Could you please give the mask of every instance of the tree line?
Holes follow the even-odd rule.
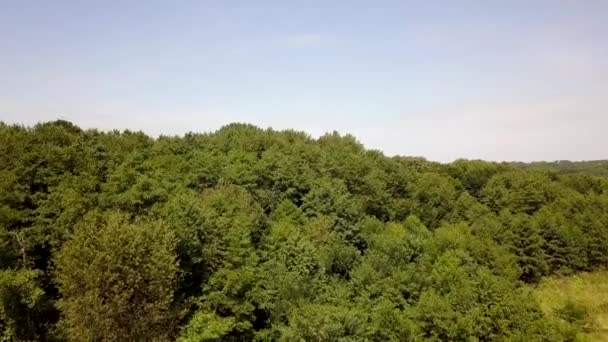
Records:
[[[365,149],[354,137],[333,132],[315,139],[300,131],[263,129],[248,124],[230,124],[212,133],[152,138],[140,132],[85,130],[62,120],[27,127],[0,123],[0,340],[5,341],[560,341],[575,340],[582,327],[571,321],[545,316],[529,290],[545,276],[605,268],[608,261],[608,177],[523,168],[517,165],[470,160],[442,164],[415,157],[386,157],[379,151]]]
[[[515,167],[539,171],[548,171],[563,174],[582,174],[602,176],[608,176],[608,160],[580,161],[575,162],[564,160],[549,162],[533,162],[529,163],[515,162],[507,163]]]

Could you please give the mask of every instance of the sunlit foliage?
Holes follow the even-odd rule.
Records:
[[[462,160],[443,165],[417,157],[385,157],[381,152],[367,150],[354,137],[333,132],[315,139],[302,132],[268,130],[245,124],[230,124],[213,133],[151,138],[140,132],[83,130],[64,120],[25,127],[0,124],[0,341],[422,341],[562,341],[575,339],[586,326],[587,314],[574,304],[546,313],[528,289],[547,277],[601,269],[608,264],[608,179],[601,176],[600,163],[577,165],[570,163],[524,165]],[[592,167],[592,175],[574,173]]]

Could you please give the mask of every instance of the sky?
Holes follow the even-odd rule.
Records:
[[[380,150],[389,155],[420,156],[445,163],[458,158],[497,160],[587,160],[608,158],[608,0],[358,1],[261,1],[184,1],[68,1],[0,0],[0,121],[29,125],[62,118],[85,128],[141,130],[154,136],[213,131],[230,122],[248,122],[264,128],[303,130],[315,137],[331,131],[354,134],[366,147]]]

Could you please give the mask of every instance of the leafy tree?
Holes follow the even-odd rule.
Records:
[[[520,279],[527,282],[536,282],[540,280],[543,275],[547,274],[548,270],[547,258],[545,248],[546,242],[541,234],[541,230],[536,222],[530,217],[524,214],[511,215],[503,211],[501,218],[503,226],[501,235],[498,231],[495,235],[496,240],[503,243],[515,254],[520,270]]]
[[[105,214],[90,214],[75,230],[74,234],[61,250],[56,257],[57,269],[56,275],[62,297],[58,304],[63,313],[67,339],[77,341],[99,340],[114,341],[157,340],[170,337],[173,329],[174,313],[172,307],[177,270],[177,264],[174,252],[175,239],[170,230],[160,223],[143,221],[132,224],[124,214],[112,212]]]
[[[302,208],[305,214],[311,217],[328,216],[334,221],[334,229],[339,236],[346,241],[358,246],[362,243],[358,227],[356,224],[360,219],[361,215],[360,210],[360,204],[355,201],[350,195],[345,184],[341,181],[328,178],[322,178],[317,180],[311,189],[303,199]]]
[[[458,195],[453,179],[437,173],[421,173],[415,177],[413,181],[409,186],[409,191],[412,201],[411,205],[413,214],[419,217],[424,224],[431,229],[436,228],[441,224],[444,219],[447,219],[452,212],[455,201]]]
[[[483,188],[492,176],[500,172],[504,168],[497,164],[478,160],[468,160],[460,159],[448,165],[448,173],[453,177],[459,180],[467,191],[474,197],[479,197]]]
[[[254,249],[255,243],[262,233],[261,210],[246,191],[240,187],[232,185],[222,185],[203,193],[199,203],[194,202],[195,207],[186,208],[176,217],[186,221],[175,227],[180,238],[180,254],[190,268],[185,272],[200,272],[195,269],[202,266],[206,282],[201,283],[202,293],[198,304],[199,309],[186,328],[184,338],[196,338],[192,336],[206,336],[210,333],[199,322],[199,317],[217,317],[217,324],[222,327],[226,338],[241,340],[252,339],[256,305],[251,290],[255,283],[255,267],[258,262],[258,256]],[[208,328],[216,330],[216,322]]]
[[[570,273],[576,270],[583,270],[588,261],[585,248],[586,244],[586,237],[581,229],[570,222],[559,212],[547,207],[535,216],[535,221],[540,226],[541,234],[545,242],[544,250],[547,257],[547,263],[551,272],[566,274]]]
[[[535,172],[510,171],[498,174],[491,178],[483,189],[481,193],[484,202],[492,209],[496,212],[506,209],[515,213],[520,213],[533,214],[544,206],[552,202],[557,197],[557,190],[555,185],[546,174]]]
[[[37,279],[40,274],[36,271],[23,269],[17,270],[12,270],[8,269],[0,271],[0,338],[4,341],[24,341],[43,340],[47,338],[47,332],[44,325],[45,321],[43,317],[45,308],[44,292],[38,284]]]

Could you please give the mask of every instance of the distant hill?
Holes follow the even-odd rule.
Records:
[[[520,162],[513,162],[505,163],[513,167],[531,170],[546,170],[562,174],[581,174],[601,176],[608,176],[608,160],[597,160],[593,161],[579,161],[575,162],[571,161],[537,162],[526,163]]]

